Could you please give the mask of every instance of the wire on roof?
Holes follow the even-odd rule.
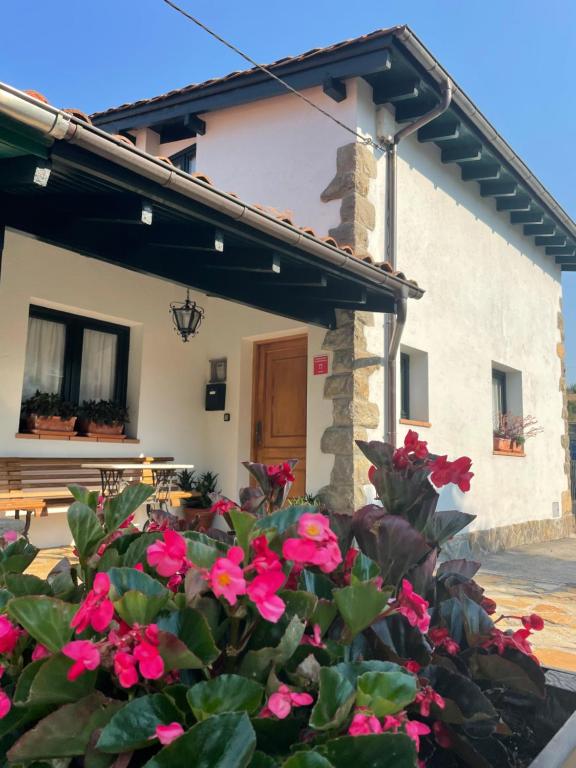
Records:
[[[207,26],[201,21],[179,6],[171,0],[161,0],[167,5],[195,24],[221,43],[230,49],[252,65],[263,72],[293,94],[331,120],[340,127],[356,137],[362,143],[384,153],[388,152],[387,147],[374,140],[370,137],[366,137],[341,121],[329,112],[321,107],[302,93],[295,89],[284,80],[276,75],[267,67],[258,63],[248,55]]]

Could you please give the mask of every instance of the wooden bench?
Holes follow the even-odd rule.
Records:
[[[0,512],[14,511],[16,520],[19,520],[21,511],[26,513],[25,535],[27,534],[32,516],[47,516],[49,507],[60,507],[69,505],[74,499],[66,487],[71,484],[77,484],[94,491],[101,491],[101,471],[80,466],[86,464],[119,463],[168,462],[173,461],[173,457],[87,458],[41,458],[19,457],[0,457]],[[131,482],[151,482],[151,473],[136,469],[124,473],[124,480]]]

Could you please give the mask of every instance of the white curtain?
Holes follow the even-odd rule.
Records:
[[[60,393],[63,377],[66,330],[63,324],[33,317],[29,318],[23,393],[23,400],[32,395],[37,391],[53,393]]]
[[[117,335],[93,330],[85,329],[83,336],[83,343],[79,400],[81,404],[85,400],[109,400],[114,398],[114,391],[116,364]]]

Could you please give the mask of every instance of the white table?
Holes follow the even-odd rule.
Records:
[[[155,488],[155,497],[160,492],[170,491],[176,472],[185,469],[191,470],[195,466],[191,464],[186,464],[143,462],[141,463],[116,463],[100,464],[94,463],[81,465],[82,468],[99,470],[101,475],[101,487],[103,495],[108,496],[118,494],[125,471],[134,470],[148,470],[152,472],[153,484]]]

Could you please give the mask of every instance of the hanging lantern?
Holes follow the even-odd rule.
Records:
[[[170,310],[176,331],[181,337],[183,342],[187,342],[189,337],[197,335],[199,327],[204,316],[204,310],[193,301],[190,300],[189,289],[187,289],[187,295],[184,303],[178,303],[174,302],[170,304]]]

